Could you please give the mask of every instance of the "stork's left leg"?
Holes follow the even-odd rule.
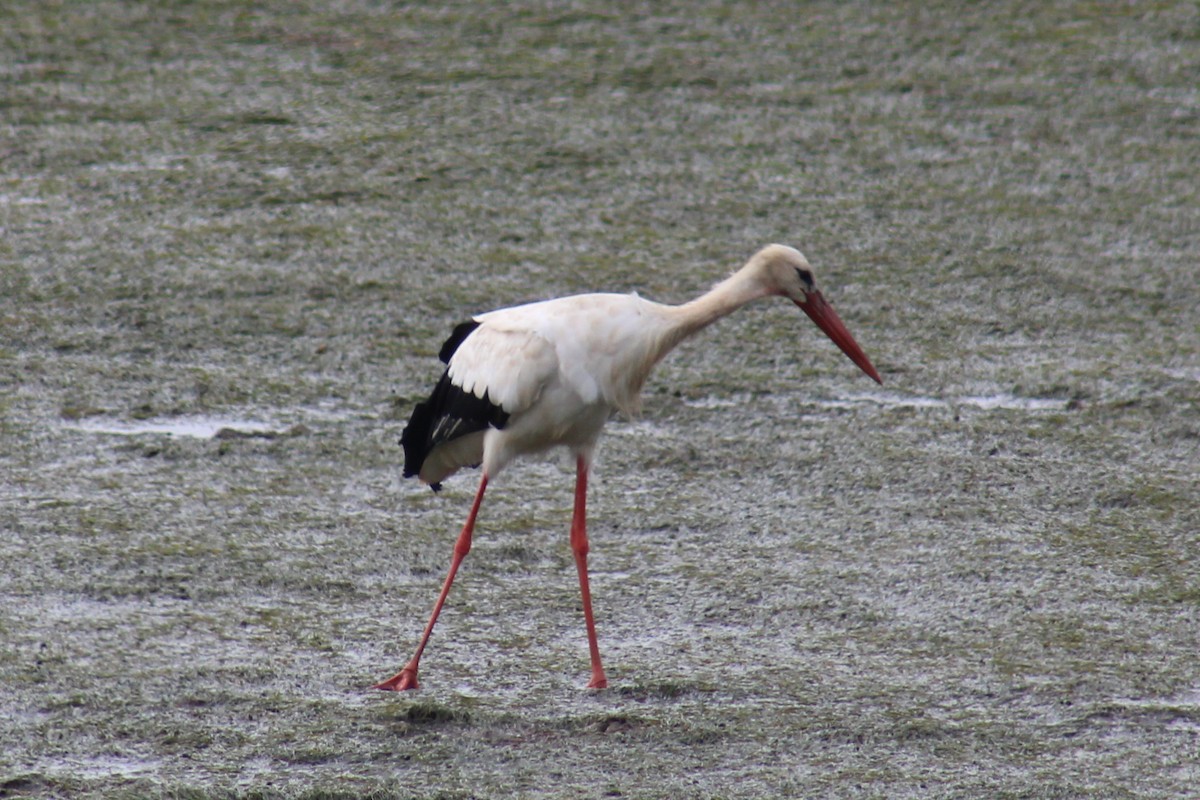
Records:
[[[449,571],[416,651],[406,666],[398,674],[371,688],[389,691],[399,691],[419,688],[418,675],[419,662],[441,610],[445,602],[459,567],[471,548],[473,531],[476,519],[488,482],[488,476],[486,472],[482,475],[476,495],[465,524],[456,542]]]
[[[589,545],[586,530],[586,498],[588,466],[584,456],[578,456],[577,461],[577,477],[575,493],[575,504],[570,537],[570,542],[574,555],[580,582],[583,607],[589,643],[592,673],[588,688],[602,689],[607,687],[607,680],[602,666],[595,627],[589,588],[587,560]]]

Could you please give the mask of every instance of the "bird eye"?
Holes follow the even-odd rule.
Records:
[[[811,272],[807,270],[799,268],[795,268],[799,280],[804,284],[807,289],[811,290],[813,286],[813,276]]]

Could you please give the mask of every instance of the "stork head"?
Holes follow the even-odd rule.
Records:
[[[794,248],[773,243],[759,251],[750,261],[761,273],[770,293],[783,296],[791,300],[808,315],[819,328],[858,366],[871,378],[882,385],[882,379],[868,358],[834,310],[816,286],[812,268],[802,253]]]

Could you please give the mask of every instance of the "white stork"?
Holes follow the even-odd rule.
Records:
[[[684,339],[753,300],[778,295],[794,302],[871,378],[882,384],[877,371],[814,283],[812,269],[800,251],[783,245],[769,245],[758,252],[739,270],[699,298],[679,306],[659,304],[634,295],[585,294],[492,311],[457,326],[439,353],[447,368],[428,400],[416,406],[401,439],[405,454],[404,476],[417,476],[436,491],[443,480],[465,466],[482,466],[482,476],[470,511],[454,548],[450,569],[414,655],[399,673],[374,687],[383,690],[417,689],[419,661],[460,565],[470,549],[474,525],[488,483],[515,457],[565,445],[575,457],[577,473],[570,540],[579,576],[592,671],[589,689],[608,686],[599,652],[588,583],[585,501],[588,471],[600,430],[615,410],[633,416],[640,408],[640,391],[652,368]]]

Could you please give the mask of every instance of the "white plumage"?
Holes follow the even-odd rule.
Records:
[[[474,318],[480,324],[455,351],[446,370],[452,384],[482,400],[484,396],[511,416],[502,430],[494,427],[473,433],[465,444],[455,448],[435,447],[419,469],[421,481],[436,484],[463,466],[481,464],[488,475],[494,478],[513,457],[561,445],[589,455],[604,423],[615,410],[633,416],[640,409],[640,391],[654,363],[665,354],[662,338],[670,334],[668,307],[630,295],[589,294],[541,302],[487,313]]]

